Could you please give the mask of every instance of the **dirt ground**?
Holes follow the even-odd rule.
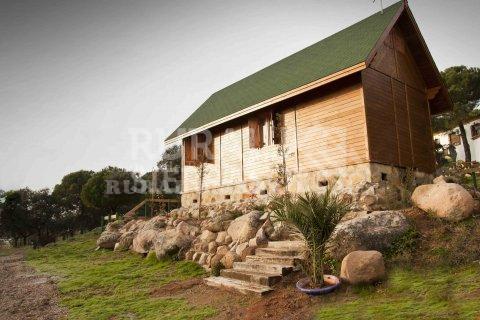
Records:
[[[213,306],[220,312],[212,319],[217,320],[254,320],[259,319],[282,320],[304,320],[312,318],[311,310],[315,300],[297,291],[293,285],[298,278],[294,275],[293,276],[284,278],[282,282],[276,286],[274,291],[262,297],[254,295],[244,295],[237,292],[232,292],[206,286],[201,279],[195,279],[179,282],[174,282],[159,288],[152,290],[151,295],[157,297],[174,297],[185,298],[191,305],[200,306],[208,305]]]
[[[24,255],[20,252],[8,256],[0,257],[0,318],[3,320],[35,319],[42,320],[59,319],[65,316],[68,311],[58,306],[58,293],[54,279],[48,276],[40,274],[36,272],[25,264]]]

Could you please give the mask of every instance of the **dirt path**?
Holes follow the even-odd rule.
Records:
[[[0,314],[2,320],[36,319],[41,320],[59,319],[65,316],[67,312],[58,305],[58,292],[55,284],[51,276],[39,274],[25,264],[23,253],[15,253],[8,256],[0,257]]]

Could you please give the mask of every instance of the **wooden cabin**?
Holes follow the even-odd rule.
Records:
[[[398,179],[405,167],[425,175],[433,173],[435,167],[430,116],[452,109],[451,103],[436,66],[407,4],[399,2],[345,29],[215,93],[187,119],[166,140],[166,144],[182,143],[182,205],[198,202],[200,184],[203,191],[203,203],[267,196],[280,191],[284,186],[276,180],[278,167],[287,169],[289,192],[321,191],[334,177],[342,190],[353,190],[360,185]],[[200,180],[198,172],[200,162],[204,164],[204,177]]]

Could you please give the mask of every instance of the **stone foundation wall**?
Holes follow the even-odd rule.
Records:
[[[342,167],[301,173],[292,175],[288,188],[291,193],[315,192],[324,192],[328,186],[332,186],[335,192],[350,198],[355,210],[380,210],[393,207],[393,202],[401,201],[401,189],[405,187],[405,176],[409,175],[405,169],[376,163],[365,163]],[[203,191],[203,205],[228,201],[239,201],[243,199],[265,199],[273,195],[283,192],[282,188],[273,179],[269,180],[254,181],[208,189]],[[182,206],[189,206],[198,202],[198,192],[188,192],[182,194]],[[433,179],[432,175],[419,172],[413,173],[415,181],[414,185],[429,182]]]

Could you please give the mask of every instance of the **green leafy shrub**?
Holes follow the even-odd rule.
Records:
[[[329,187],[325,193],[321,194],[308,192],[302,195],[293,196],[289,194],[275,198],[270,202],[277,221],[284,222],[295,227],[305,240],[308,250],[308,256],[305,266],[305,271],[310,279],[311,285],[316,286],[322,286],[324,273],[326,243],[336,226],[347,211],[349,211],[350,205],[344,200],[337,195],[334,195]]]

